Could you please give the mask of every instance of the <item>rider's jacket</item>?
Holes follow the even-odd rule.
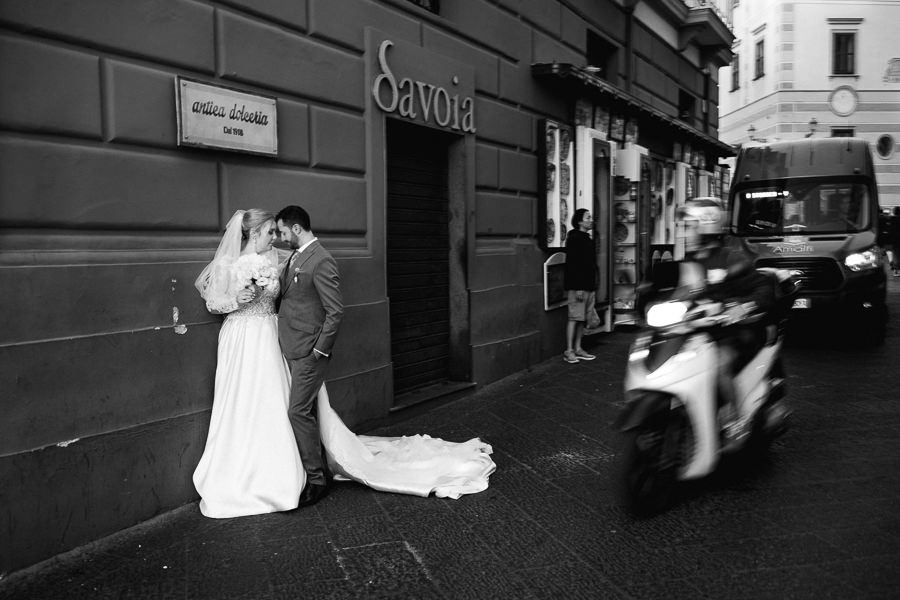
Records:
[[[751,259],[744,254],[727,247],[719,246],[710,246],[689,254],[685,259],[700,264],[705,271],[705,291],[704,296],[713,301],[725,303],[734,302],[742,303],[752,301],[756,304],[759,310],[768,311],[774,306],[776,301],[771,278],[755,270]]]

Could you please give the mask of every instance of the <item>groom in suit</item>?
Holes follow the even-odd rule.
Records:
[[[324,381],[333,346],[343,314],[343,307],[338,268],[334,258],[318,241],[312,232],[309,214],[300,206],[287,206],[276,215],[276,222],[282,241],[287,242],[293,250],[282,274],[278,326],[281,349],[290,366],[291,380],[289,415],[307,477],[307,484],[300,496],[299,506],[313,505],[326,496],[329,491],[317,417],[317,394]]]

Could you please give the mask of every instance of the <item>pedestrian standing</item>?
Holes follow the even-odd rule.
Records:
[[[893,277],[900,277],[900,206],[893,207],[893,214],[890,220],[891,221],[889,229],[890,233],[889,241],[892,251],[892,257],[891,266]]]
[[[596,285],[595,245],[589,233],[592,227],[592,218],[589,210],[581,208],[575,211],[571,219],[572,229],[568,232],[565,245],[566,259],[564,274],[564,286],[567,291],[568,307],[568,317],[566,334],[568,347],[564,353],[564,360],[568,363],[576,363],[580,360],[590,361],[596,357],[582,349],[581,343],[588,309],[593,309]]]
[[[878,233],[877,244],[883,249],[885,254],[892,269],[894,264],[893,247],[891,236],[892,223],[893,219],[888,208],[878,214]]]

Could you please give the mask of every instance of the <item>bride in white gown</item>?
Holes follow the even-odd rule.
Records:
[[[212,313],[227,313],[219,337],[213,406],[206,446],[192,479],[201,498],[200,510],[206,517],[225,518],[296,509],[306,478],[287,413],[291,374],[279,348],[275,304],[279,291],[277,251],[271,247],[275,237],[274,215],[261,210],[237,211],[229,222],[213,261],[205,268],[195,284]],[[485,490],[495,465],[490,456],[492,448],[476,438],[460,444],[422,435],[394,437],[357,436],[347,428],[332,407],[324,384],[317,397],[319,428],[329,467],[336,481],[356,481],[377,490],[415,495],[457,498]]]

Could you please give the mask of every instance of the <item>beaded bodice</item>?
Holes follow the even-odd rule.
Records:
[[[280,284],[278,280],[275,280],[271,287],[257,288],[259,292],[253,300],[234,311],[228,314],[228,317],[243,317],[247,316],[264,317],[271,316],[276,314],[275,305],[275,301],[280,290]]]

